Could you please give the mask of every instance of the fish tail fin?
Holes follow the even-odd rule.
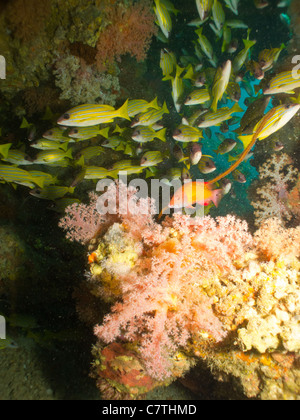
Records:
[[[118,116],[125,119],[130,120],[130,118],[128,114],[128,100],[129,102],[128,98],[124,103],[117,111],[117,116]]]
[[[176,77],[180,77],[184,70],[186,70],[182,67],[180,67],[177,63],[176,68]]]
[[[183,77],[183,79],[192,79],[194,75],[194,70],[192,65],[190,63],[186,68],[186,72]]]
[[[214,96],[211,106],[211,110],[212,109],[215,114],[217,110],[218,101]]]
[[[279,49],[280,51],[284,49],[286,47],[284,43],[282,43]]]
[[[167,75],[163,77],[162,80],[162,81],[173,80],[174,78],[174,77],[170,75]]]
[[[99,130],[99,134],[105,138],[107,139],[109,134],[109,131],[110,127],[106,127],[104,128]]]
[[[65,142],[60,144],[59,148],[66,152],[68,148],[68,143],[70,142],[67,141]]]
[[[164,102],[162,108],[163,112],[167,114],[169,113],[169,111],[165,101]]]
[[[238,136],[238,139],[241,140],[244,146],[244,149],[249,145],[253,137],[253,134],[250,135]]]
[[[212,196],[211,200],[217,208],[223,196],[223,190],[221,189],[217,189],[212,191]]]
[[[73,159],[72,150],[72,148],[71,148],[69,149],[68,149],[65,155],[65,157],[70,158],[68,159]]]
[[[32,176],[32,182],[42,189],[44,188],[45,184],[45,182],[46,178],[42,177],[36,177]]]
[[[243,39],[243,42],[246,49],[249,49],[256,44],[256,40]]]
[[[161,141],[166,142],[166,128],[164,128],[162,129],[157,132],[156,133],[156,137],[160,139]]]
[[[158,105],[157,98],[156,96],[149,104],[148,104],[150,109],[151,108],[159,109],[161,107]]]
[[[81,155],[79,159],[76,161],[76,165],[83,167],[85,166],[85,164],[84,155]]]
[[[236,102],[232,108],[233,112],[241,112],[245,111],[240,107],[241,106],[237,103]]]
[[[196,30],[195,29],[195,33],[199,36],[201,36],[202,35],[203,27],[200,28]]]
[[[12,144],[13,143],[6,143],[8,144],[0,145],[0,154],[2,154],[3,158],[6,159],[7,159],[9,150]]]

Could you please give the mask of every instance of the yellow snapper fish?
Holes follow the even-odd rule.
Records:
[[[154,0],[155,2],[154,11],[156,15],[159,27],[166,38],[169,38],[170,33],[172,29],[172,21],[169,12],[163,3],[159,0]]]
[[[169,51],[165,48],[163,48],[162,50],[161,48],[160,61],[160,66],[162,70],[163,76],[167,76],[171,75],[176,67],[176,57],[174,53]]]
[[[215,75],[213,84],[212,89],[212,98],[213,98],[211,106],[212,110],[216,113],[217,109],[218,102],[222,97],[227,88],[230,78],[232,66],[231,60],[227,60],[223,65],[218,68]]]
[[[158,131],[155,131],[152,127],[144,126],[138,126],[134,131],[131,136],[133,140],[137,142],[142,143],[148,142],[154,140],[154,138],[157,138],[164,142],[166,141],[166,128],[164,128]]]
[[[67,150],[68,146],[68,142],[60,142],[52,140],[44,139],[44,138],[32,142],[30,143],[30,147],[42,150],[55,149],[61,149],[65,151]]]
[[[231,28],[225,23],[223,26],[223,41],[221,49],[222,54],[223,53],[226,51],[228,52],[228,49],[230,45],[231,41]]]
[[[271,69],[273,66],[277,61],[281,52],[285,47],[285,44],[282,43],[280,47],[281,48],[265,49],[260,52],[258,57],[258,61],[262,69],[266,71]]]
[[[213,48],[211,44],[204,34],[202,34],[203,30],[202,26],[201,28],[197,29],[195,32],[198,36],[198,41],[202,50],[206,56],[210,59],[214,58],[213,57]]]
[[[249,38],[250,30],[248,30],[248,34],[247,39],[243,39],[244,47],[244,49],[239,52],[235,58],[234,57],[232,68],[233,66],[233,70],[235,73],[237,72],[241,69],[245,62],[248,56],[248,51],[249,53],[250,48],[256,44],[256,40],[251,41]]]
[[[35,188],[36,186],[43,187],[44,185],[44,179],[40,177],[36,177],[29,172],[13,165],[0,165],[0,179],[1,179],[7,182],[11,182],[22,185],[27,186],[30,188]]]
[[[254,129],[254,134],[247,136],[242,136],[238,137],[243,143],[245,148],[241,155],[238,158],[226,171],[217,176],[213,179],[209,181],[212,184],[217,182],[221,179],[225,177],[236,169],[240,164],[247,156],[254,145],[257,139],[261,140],[264,139],[277,131],[290,121],[291,118],[298,112],[300,108],[300,104],[284,104],[273,108],[263,116]]]
[[[85,104],[77,106],[71,109],[65,113],[58,119],[57,123],[64,126],[82,127],[86,127],[96,125],[103,123],[111,123],[116,118],[122,118],[130,120],[128,113],[128,98],[123,105],[117,110],[113,107],[109,105],[101,104]]]
[[[49,140],[64,142],[70,140],[67,135],[66,132],[66,128],[57,127],[53,127],[45,132],[42,137]]]
[[[197,105],[210,101],[211,97],[210,96],[209,90],[204,88],[205,89],[197,89],[192,91],[187,97],[184,103],[186,105]]]
[[[267,86],[263,91],[265,95],[284,93],[294,93],[293,90],[300,87],[300,72],[295,72],[294,69],[287,71],[278,74],[272,78],[269,82]]]
[[[165,113],[169,113],[169,111],[167,107],[166,102],[164,102],[163,106],[158,108],[159,109],[151,108],[149,109],[143,113],[138,115],[133,119],[131,124],[130,125],[132,128],[138,125],[145,126],[149,126],[154,124],[161,119]]]
[[[124,143],[124,139],[117,135],[110,137],[104,141],[103,141],[101,145],[104,147],[109,148],[115,149],[122,143]]]
[[[57,162],[65,159],[66,158],[72,159],[72,149],[68,149],[66,152],[62,150],[56,149],[58,150],[45,150],[38,153],[33,163],[38,164],[49,164]]]
[[[29,170],[30,175],[36,180],[40,178],[42,180],[43,186],[47,186],[52,184],[56,184],[57,180],[57,177],[45,172],[33,170]]]
[[[238,15],[238,8],[239,0],[224,0],[226,4],[227,7],[236,15]]]
[[[202,116],[202,120],[198,123],[198,127],[204,128],[206,127],[219,126],[222,122],[232,118],[232,114],[236,112],[243,112],[243,110],[239,105],[238,103],[235,103],[232,108],[224,107],[220,108],[215,112],[211,111],[206,113]]]
[[[161,152],[159,151],[149,151],[143,154],[141,159],[140,164],[143,167],[150,166],[154,166],[158,164],[163,161],[163,156]]]
[[[100,135],[108,139],[109,127],[106,127],[102,129],[101,130],[99,126],[91,126],[89,127],[77,127],[71,128],[71,129],[68,133],[68,137],[74,138],[78,140],[87,140],[97,136],[98,135]]]
[[[24,152],[20,150],[16,149],[10,149],[9,148],[6,159],[4,156],[1,160],[7,162],[18,165],[18,166],[23,165],[29,165],[33,164],[33,161],[28,159],[28,155]]]
[[[0,154],[1,154],[3,158],[7,158],[8,157],[8,153],[10,148],[12,145],[12,143],[7,143],[5,144],[1,144],[0,147]]]
[[[171,12],[175,14],[176,17],[179,12],[180,14],[180,11],[174,7],[173,3],[169,0],[161,0],[161,2],[169,12]]]
[[[45,187],[41,189],[37,189],[30,191],[30,194],[41,199],[51,200],[53,201],[59,198],[63,197],[67,194],[73,194],[75,187],[71,187],[61,186],[50,185]]]
[[[84,160],[85,161],[86,161],[100,155],[103,151],[104,150],[101,146],[97,146],[97,145],[95,146],[89,146],[85,148],[84,148],[79,152],[80,156],[83,156]]]
[[[221,4],[218,0],[214,0],[214,2],[212,8],[212,14],[215,25],[218,30],[221,31],[223,27],[225,20],[225,14],[223,8]]]
[[[182,124],[181,123],[174,131],[172,135],[173,138],[178,141],[183,142],[195,142],[199,140],[199,138],[203,138],[202,130],[200,130],[196,127],[192,127],[188,125]]]
[[[284,104],[276,107],[270,110],[256,125],[253,130],[253,134],[251,135],[241,136],[237,137],[242,141],[245,147],[253,137],[256,139],[262,140],[274,133],[284,126],[298,111],[300,108],[300,104]]]
[[[144,171],[144,168],[139,165],[137,165],[134,161],[130,160],[121,160],[123,161],[115,162],[113,165],[111,170],[110,171],[112,175],[110,175],[116,179],[120,171],[125,172],[129,175],[134,174],[138,174]]]
[[[128,113],[129,117],[133,117],[138,114],[146,112],[149,108],[154,108],[158,110],[160,107],[157,102],[157,97],[155,97],[151,102],[147,102],[146,100],[141,99],[137,99],[129,100],[128,105]]]
[[[99,179],[106,178],[112,172],[105,168],[96,166],[87,166],[84,170],[84,179]]]
[[[196,0],[196,5],[201,21],[205,20],[208,17],[213,5],[213,0]]]
[[[176,68],[176,73],[174,77],[170,76],[167,76],[162,79],[164,80],[168,80],[170,79],[172,83],[172,96],[176,111],[179,112],[181,107],[180,98],[182,97],[184,89],[183,82],[181,75],[184,70],[185,69],[177,65]]]
[[[232,19],[230,20],[226,20],[226,25],[230,27],[230,28],[237,29],[248,29],[248,25],[243,22],[243,21],[236,19]]]

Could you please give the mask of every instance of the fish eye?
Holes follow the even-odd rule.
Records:
[[[63,116],[63,119],[70,119],[70,115],[67,113],[66,112]]]
[[[78,129],[74,128],[73,131],[74,134],[78,133]]]
[[[51,129],[49,132],[48,130],[48,135],[52,135],[53,133]]]

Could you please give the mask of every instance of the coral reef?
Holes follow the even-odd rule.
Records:
[[[105,103],[114,106],[120,90],[118,76],[106,73],[102,73],[96,69],[96,65],[89,65],[85,63],[84,59],[81,59],[68,53],[56,60],[54,73],[56,86],[61,89],[60,99],[68,99],[73,106],[79,103]]]
[[[87,4],[85,0],[66,0],[62,8],[60,0],[49,0],[42,2],[34,0],[14,0],[3,7],[0,16],[0,49],[7,62],[6,80],[1,81],[1,93],[9,100],[15,99],[18,106],[29,108],[29,115],[32,109],[43,110],[49,103],[48,95],[40,95],[39,101],[34,97],[32,106],[26,91],[37,87],[46,85],[48,89],[52,89],[57,93],[60,89],[60,99],[66,100],[72,105],[85,102],[114,104],[120,93],[118,63],[123,55],[128,53],[139,61],[145,60],[152,37],[156,32],[151,2],[146,0],[138,3],[130,1],[92,1]],[[28,101],[21,100],[25,96]]]
[[[102,70],[109,67],[115,60],[120,61],[121,56],[128,53],[139,61],[144,60],[151,41],[152,36],[157,32],[154,24],[155,16],[152,10],[151,2],[147,0],[139,3],[135,3],[131,1],[126,4],[119,2],[113,2],[105,11],[106,19],[109,23],[101,32],[97,44],[97,53],[96,57],[98,68]]]
[[[297,204],[297,186],[295,186],[292,193],[292,186],[297,181],[298,170],[292,166],[292,159],[286,154],[284,153],[280,155],[275,154],[262,165],[259,168],[259,180],[262,187],[256,189],[257,200],[250,202],[255,209],[255,222],[258,227],[263,220],[273,217],[276,217],[285,222],[290,221],[294,216],[299,217],[299,200]],[[294,198],[295,202],[292,201]]]
[[[131,206],[121,212],[119,201],[115,215],[104,215],[101,224],[94,223],[94,237],[89,243],[90,273],[88,277],[88,288],[92,295],[113,303],[110,313],[105,316],[102,324],[95,327],[95,333],[98,339],[95,351],[101,386],[114,399],[119,391],[121,397],[128,396],[138,398],[139,394],[136,385],[123,388],[127,373],[132,369],[126,364],[121,368],[118,377],[115,368],[104,360],[102,352],[109,352],[114,363],[118,361],[117,355],[112,356],[113,347],[107,347],[118,343],[118,351],[122,354],[130,348],[135,354],[143,368],[143,372],[154,380],[157,387],[160,382],[171,381],[182,375],[200,358],[217,374],[236,377],[245,395],[260,398],[297,398],[299,388],[296,378],[300,375],[297,363],[300,346],[300,312],[299,287],[300,227],[285,229],[278,219],[267,219],[253,236],[248,232],[246,222],[242,222],[229,215],[215,220],[209,216],[192,218],[178,214],[166,218],[160,226],[155,222],[151,213],[154,205],[149,200],[137,198],[133,189],[128,189],[127,194],[135,204],[140,204],[139,212],[134,213]],[[63,224],[67,232],[76,230],[76,222],[81,233],[81,222],[72,218],[77,209],[73,207],[66,210],[73,224]],[[174,362],[179,354],[184,362],[180,372],[175,374]],[[108,197],[116,196],[118,189],[114,184],[108,188]],[[284,365],[290,363],[289,378],[284,375]],[[141,378],[141,393],[146,392],[142,385],[145,379],[144,373]],[[90,205],[95,210],[95,199]]]

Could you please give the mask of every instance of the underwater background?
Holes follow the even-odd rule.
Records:
[[[277,128],[284,116],[287,103],[299,110],[300,82],[292,78],[292,71],[300,61],[300,5],[298,1],[262,0],[153,0],[43,0],[1,0],[0,9],[0,400],[38,399],[179,399],[299,399],[300,299],[299,283],[300,217],[299,144],[300,122],[299,111]],[[118,201],[116,214],[102,219],[96,210],[96,185],[99,179],[117,180],[119,171],[127,171],[128,180],[145,179],[150,189],[152,179],[163,179],[166,186],[173,180],[201,179],[208,183],[238,161],[248,146],[255,130],[266,130],[232,173],[208,187],[203,218],[176,215],[156,217],[163,206],[152,216],[144,198],[145,215],[121,214]],[[270,132],[262,125],[263,115],[271,115],[267,122]],[[225,75],[224,63],[230,63],[230,73]],[[126,188],[128,199],[135,194]],[[217,189],[222,199],[214,198]],[[284,73],[284,80],[275,79]]]

